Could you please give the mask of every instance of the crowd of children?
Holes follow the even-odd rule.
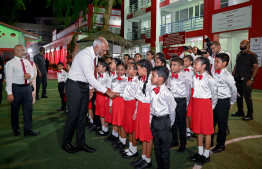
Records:
[[[147,59],[142,59],[141,54],[136,53],[133,58],[126,54],[123,60],[116,58],[99,59],[97,67],[97,79],[102,85],[118,94],[118,96],[112,100],[100,92],[96,92],[96,98],[93,102],[94,108],[94,115],[90,112],[87,116],[88,121],[87,125],[99,136],[108,136],[104,139],[114,147],[114,150],[119,151],[123,158],[129,158],[138,156],[137,146],[138,140],[142,142],[142,154],[140,158],[130,164],[134,167],[139,169],[152,167],[151,156],[154,142],[155,155],[158,168],[169,168],[170,158],[170,148],[179,146],[178,152],[182,153],[186,150],[187,138],[190,138],[195,132],[198,142],[198,152],[188,159],[200,165],[210,161],[210,151],[211,143],[214,138],[214,129],[217,123],[218,125],[217,145],[212,150],[213,154],[225,150],[225,145],[228,115],[229,111],[236,101],[237,93],[234,80],[231,74],[227,71],[226,67],[229,61],[229,55],[222,53],[217,55],[215,59],[215,72],[211,75],[209,59],[202,57],[198,57],[194,58],[190,55],[186,55],[182,58],[175,56],[170,59],[170,64],[168,64],[163,53],[160,52],[155,55],[153,51],[148,51],[146,55]],[[65,110],[64,94],[63,89],[66,78],[66,74],[62,68],[64,63],[58,63],[58,85],[60,96],[62,100],[62,107],[58,110]],[[96,125],[94,129],[94,116],[100,116],[101,128]],[[110,122],[112,125],[112,131],[110,135],[108,128]],[[127,144],[127,135],[129,142]]]

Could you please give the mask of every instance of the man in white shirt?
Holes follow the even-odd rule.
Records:
[[[24,46],[20,45],[15,45],[14,51],[15,57],[9,61],[6,65],[6,83],[7,99],[11,104],[11,118],[12,128],[15,136],[20,136],[21,134],[19,130],[19,116],[18,114],[20,106],[22,103],[22,108],[24,119],[24,136],[33,135],[38,135],[41,133],[38,131],[32,131],[32,113],[33,109],[32,104],[33,99],[32,96],[32,88],[29,84],[31,79],[33,78],[35,73],[33,68],[31,64],[28,60],[24,59],[26,56],[26,51]]]
[[[97,81],[96,76],[97,76],[96,67],[98,61],[98,57],[102,57],[108,50],[108,43],[103,37],[99,37],[93,42],[93,46],[88,47],[80,51],[75,57],[72,63],[65,86],[65,90],[67,99],[68,109],[68,115],[65,126],[62,147],[62,149],[69,153],[75,153],[78,151],[84,151],[92,153],[96,151],[95,149],[88,146],[85,142],[85,123],[88,106],[89,101],[93,95],[93,87],[100,92],[105,93],[111,98],[116,97],[116,93],[109,90],[105,87],[101,85],[99,81]],[[76,148],[71,144],[73,135],[76,130]]]

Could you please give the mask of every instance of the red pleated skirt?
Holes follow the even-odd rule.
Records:
[[[151,129],[149,128],[150,112],[150,104],[148,103],[143,103],[139,101],[138,102],[137,113],[136,117],[135,126],[135,133],[136,139],[138,139],[143,142],[145,141],[150,142],[150,139],[153,139],[153,137]]]
[[[193,112],[193,96],[194,90],[195,89],[191,88],[191,94],[190,99],[187,110],[187,117],[191,117]]]
[[[194,98],[194,107],[193,105],[194,111],[191,117],[191,127],[194,133],[199,134],[207,135],[211,135],[214,133],[213,116],[212,104],[210,99],[206,99]]]
[[[108,96],[100,92],[97,92],[96,99],[96,103],[95,107],[96,111],[95,109],[95,114],[101,117],[105,117],[105,115],[108,111],[109,113],[109,98],[107,97]]]
[[[92,101],[90,99],[89,102],[88,109],[92,109]]]
[[[137,100],[133,99],[135,100],[127,101],[125,101],[125,112],[124,114],[122,127],[124,128],[125,132],[129,133],[133,133],[133,132],[135,129],[135,120],[132,119],[134,118],[132,118],[135,112],[136,108],[136,104]]]
[[[121,126],[122,126],[123,120],[125,109],[125,104],[124,104],[125,102],[123,98],[121,97],[117,97],[113,99],[112,110],[112,125]]]

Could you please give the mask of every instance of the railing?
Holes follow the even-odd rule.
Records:
[[[186,19],[170,23],[166,24],[164,24],[160,25],[161,29],[161,30],[160,34],[162,35],[172,33],[184,31],[195,30],[195,29],[199,29],[203,28],[203,15],[199,15],[201,16],[193,17]]]
[[[151,5],[151,0],[139,0],[139,1],[127,7],[127,13],[128,15],[136,12],[144,8],[150,7]]]
[[[133,41],[133,40],[146,39],[151,37],[151,28],[146,28],[141,30],[130,32],[127,33],[127,39]]]

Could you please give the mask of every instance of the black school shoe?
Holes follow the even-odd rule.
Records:
[[[114,140],[114,142],[120,139],[117,139],[119,138],[112,135],[109,136],[104,139],[104,140],[109,143],[112,143]]]
[[[180,146],[178,150],[178,153],[182,153],[185,152],[186,148],[186,146]]]
[[[247,121],[253,120],[253,115],[251,114],[247,114],[246,116],[242,118],[242,120]]]
[[[128,158],[135,157],[138,155],[138,151],[137,153],[133,153],[129,148],[129,151],[128,152],[122,153],[122,157],[124,158]],[[131,153],[131,155],[128,155],[128,153]]]
[[[201,155],[198,153],[197,153],[192,156],[190,158],[191,161],[196,162],[197,160]]]
[[[118,139],[119,140],[114,141],[113,140],[111,145],[114,147],[115,147],[122,142]]]
[[[170,148],[176,147],[180,145],[178,144],[180,143],[172,141],[170,144]]]
[[[225,146],[222,146],[216,145],[215,148],[214,148],[210,150],[214,153],[220,153],[220,152],[225,150]]]
[[[244,116],[244,112],[239,112],[239,111],[235,113],[230,114],[234,117],[240,117]]]
[[[116,151],[120,151],[124,149],[126,145],[124,144],[120,141],[121,142],[116,145],[114,150]]]
[[[107,136],[109,133],[110,132],[106,132],[102,130],[99,131],[95,134],[101,137],[103,136]]]
[[[131,163],[131,164],[133,167],[137,167],[144,161],[142,157],[139,158],[139,159]]]
[[[207,163],[208,162],[210,162],[210,156],[206,158],[206,157],[202,155],[197,159],[196,164],[199,165],[203,165]]]
[[[144,160],[140,163],[140,165],[134,168],[139,169],[151,168],[152,166],[152,162],[148,163]]]

